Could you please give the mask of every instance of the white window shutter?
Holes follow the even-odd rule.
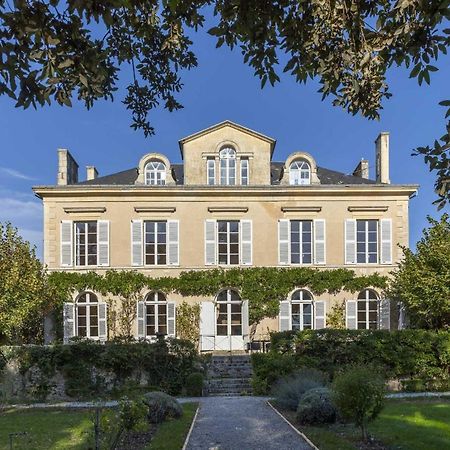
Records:
[[[345,222],[345,264],[356,264],[357,260],[356,259],[356,219],[347,219]]]
[[[99,266],[109,266],[109,221],[105,220],[100,220],[97,222],[98,238],[98,245],[97,247],[98,257],[97,261]]]
[[[67,344],[71,338],[75,336],[75,307],[74,303],[64,303],[63,308],[63,326],[64,336],[63,340],[64,344]]]
[[[326,302],[324,301],[315,301],[314,304],[314,319],[315,329],[322,329],[326,327]]]
[[[73,266],[73,221],[62,221],[60,229],[60,236],[61,266],[64,267]]]
[[[170,220],[167,222],[168,230],[168,265],[179,265],[179,220]]]
[[[286,301],[282,301],[280,302],[279,313],[279,331],[285,331],[290,330],[292,329],[291,320],[291,302],[287,300]]]
[[[217,237],[216,228],[216,220],[206,220],[205,223],[205,265],[216,265],[216,235]]]
[[[241,220],[240,223],[241,259],[241,265],[252,265],[252,220]]]
[[[206,301],[200,302],[200,345],[201,351],[211,351],[215,349],[215,329],[216,321],[215,310],[215,306],[214,302]]]
[[[249,301],[245,299],[242,303],[242,333],[245,341],[248,342],[249,328]]]
[[[98,304],[98,314],[99,338],[102,342],[107,340],[107,304],[103,302]]]
[[[172,301],[169,301],[167,305],[167,332],[168,336],[173,337],[177,336],[176,335],[176,303]]]
[[[349,329],[357,329],[357,301],[355,300],[347,300],[345,306],[345,310],[346,328]]]
[[[388,299],[382,299],[380,300],[379,309],[379,329],[390,330],[391,305],[390,300]]]
[[[141,301],[137,303],[137,335],[138,339],[142,339],[146,337],[145,328],[145,302]]]
[[[381,264],[392,264],[392,219],[382,219],[380,223],[381,247],[381,254],[380,260]]]
[[[314,264],[326,264],[326,225],[324,219],[315,219],[314,222]]]
[[[290,263],[290,224],[289,220],[281,219],[278,223],[278,230],[279,252],[279,264],[285,265]]]
[[[133,266],[143,266],[143,224],[142,220],[132,220],[131,225],[131,240],[132,246],[131,253],[132,253],[131,257]]]

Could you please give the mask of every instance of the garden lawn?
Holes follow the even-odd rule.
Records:
[[[391,450],[441,450],[448,448],[450,440],[450,399],[396,399],[387,401],[385,407],[378,418],[369,427],[369,433],[379,445],[363,447],[368,449],[373,448],[387,448]],[[322,450],[352,450],[361,448],[360,432],[352,426],[339,424],[335,425],[319,427],[307,426],[298,426],[299,430],[303,432],[314,444]],[[282,411],[289,421],[295,425],[295,413]]]
[[[0,450],[9,450],[9,433],[27,432],[26,436],[18,436],[13,438],[13,449],[18,450],[44,450],[87,449],[93,442],[93,412],[88,410],[74,410],[36,409],[32,410],[10,410],[0,413]],[[184,412],[182,419],[170,420],[159,426],[148,448],[150,450],[164,449],[171,450],[177,450],[181,449],[197,408],[197,403],[182,404]]]

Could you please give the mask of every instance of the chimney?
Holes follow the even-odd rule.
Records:
[[[381,183],[390,184],[389,173],[389,132],[381,132],[375,142],[376,146],[376,182]]]
[[[356,167],[353,172],[353,176],[355,176],[360,177],[365,179],[369,179],[369,164],[368,160],[362,159],[361,160]]]
[[[89,180],[87,181],[96,179],[98,176],[98,172],[95,166],[86,166],[86,179]]]
[[[78,164],[70,153],[67,149],[58,149],[58,170],[57,185],[68,185],[73,184],[78,182]]]

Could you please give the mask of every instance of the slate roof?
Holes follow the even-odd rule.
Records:
[[[317,174],[322,185],[349,185],[376,184],[376,181],[370,180],[320,167],[317,167]],[[138,175],[137,167],[113,174],[100,177],[93,180],[78,182],[77,185],[134,185]],[[271,185],[278,185],[283,173],[284,162],[271,162]],[[183,168],[183,164],[171,164],[172,170],[177,185],[183,185],[184,179]]]

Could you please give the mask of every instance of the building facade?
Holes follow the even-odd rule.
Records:
[[[309,153],[294,150],[283,162],[272,161],[276,141],[272,138],[231,122],[225,121],[178,141],[183,164],[172,164],[163,153],[147,153],[134,168],[100,178],[95,167],[87,166],[87,181],[78,181],[78,165],[68,150],[58,149],[59,164],[57,185],[51,186],[35,186],[34,191],[44,202],[44,262],[50,271],[76,271],[137,270],[155,276],[178,276],[182,271],[237,267],[278,267],[349,268],[362,275],[376,273],[386,275],[395,268],[401,256],[399,245],[408,245],[408,203],[417,190],[417,185],[394,185],[389,181],[389,134],[382,132],[375,142],[376,180],[370,180],[368,161],[361,160],[351,176],[320,167]],[[219,292],[212,298],[188,297],[162,292],[143,292],[136,306],[134,333],[137,338],[152,338],[158,333],[176,336],[176,306],[182,301],[201,302],[200,350],[244,350],[248,342],[248,305],[237,290],[230,288]],[[368,287],[356,295],[343,292],[316,297],[304,286],[299,286],[280,305],[279,318],[265,320],[258,325],[255,339],[264,339],[268,331],[326,327],[327,313],[335,303],[344,301],[347,328],[391,328],[395,326],[382,311],[388,304],[382,293]],[[83,336],[95,339],[106,339],[108,334],[106,304],[98,292],[78,292],[65,306],[65,337]]]

